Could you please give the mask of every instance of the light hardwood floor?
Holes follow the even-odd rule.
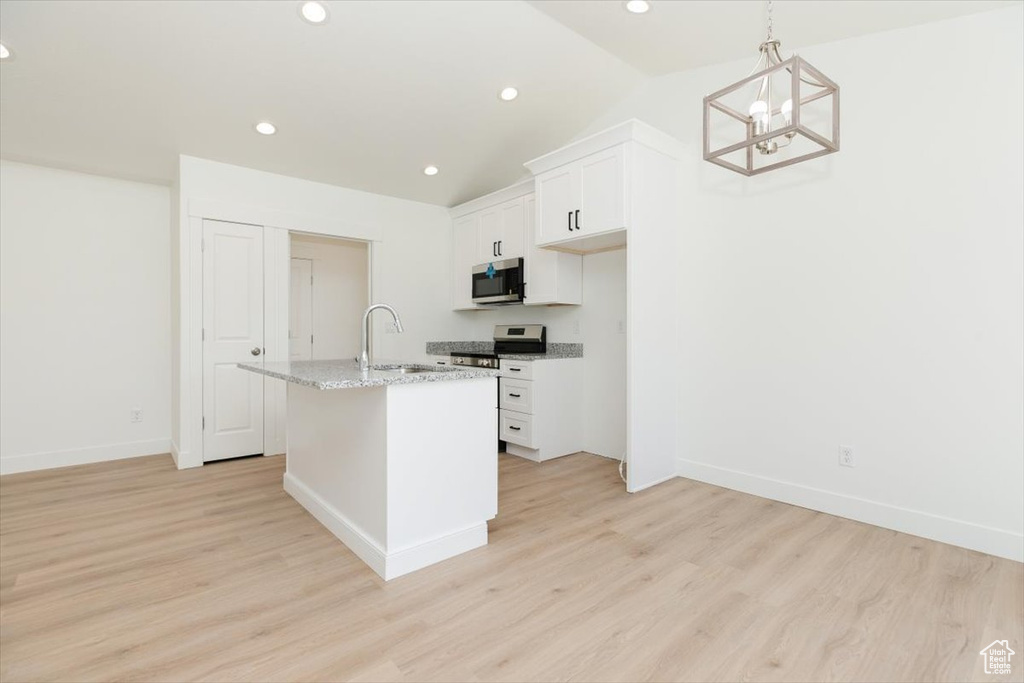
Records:
[[[501,456],[499,515],[491,524],[490,545],[386,584],[282,491],[283,458],[254,458],[177,472],[166,455],[0,478],[0,678],[4,681],[61,680],[282,680],[639,681],[643,680],[894,681],[999,680],[983,673],[979,649],[996,639],[1007,639],[1018,654],[1010,680],[1020,680],[1024,667],[1024,573],[1017,563],[682,479],[630,496],[623,491],[613,461],[582,454],[540,464]]]

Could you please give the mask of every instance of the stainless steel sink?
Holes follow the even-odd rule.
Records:
[[[383,366],[373,368],[374,370],[399,374],[411,374],[437,372],[438,371],[431,368],[419,366],[413,366]]]

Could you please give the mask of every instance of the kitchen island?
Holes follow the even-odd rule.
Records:
[[[486,544],[488,523],[497,513],[497,370],[375,362],[369,370],[360,370],[356,361],[296,361],[259,364],[242,364],[238,367],[288,382],[285,490],[386,581]]]

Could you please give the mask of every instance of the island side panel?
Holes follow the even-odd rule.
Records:
[[[382,576],[386,550],[386,389],[382,387],[322,391],[291,383],[288,387],[287,455],[285,489],[362,559]]]
[[[388,516],[387,547],[389,558],[388,578],[486,544],[486,522],[497,514],[497,378],[482,378],[465,380],[389,386],[387,440]]]

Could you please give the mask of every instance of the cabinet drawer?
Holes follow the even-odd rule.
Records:
[[[499,407],[503,409],[532,414],[533,410],[532,389],[533,385],[532,381],[501,377],[499,381],[500,392]]]
[[[515,379],[529,380],[533,380],[533,363],[528,361],[500,360],[500,372],[502,377],[507,377]]]
[[[537,448],[533,442],[532,419],[531,415],[516,412],[502,409],[499,413],[499,436],[501,440],[529,448]]]

